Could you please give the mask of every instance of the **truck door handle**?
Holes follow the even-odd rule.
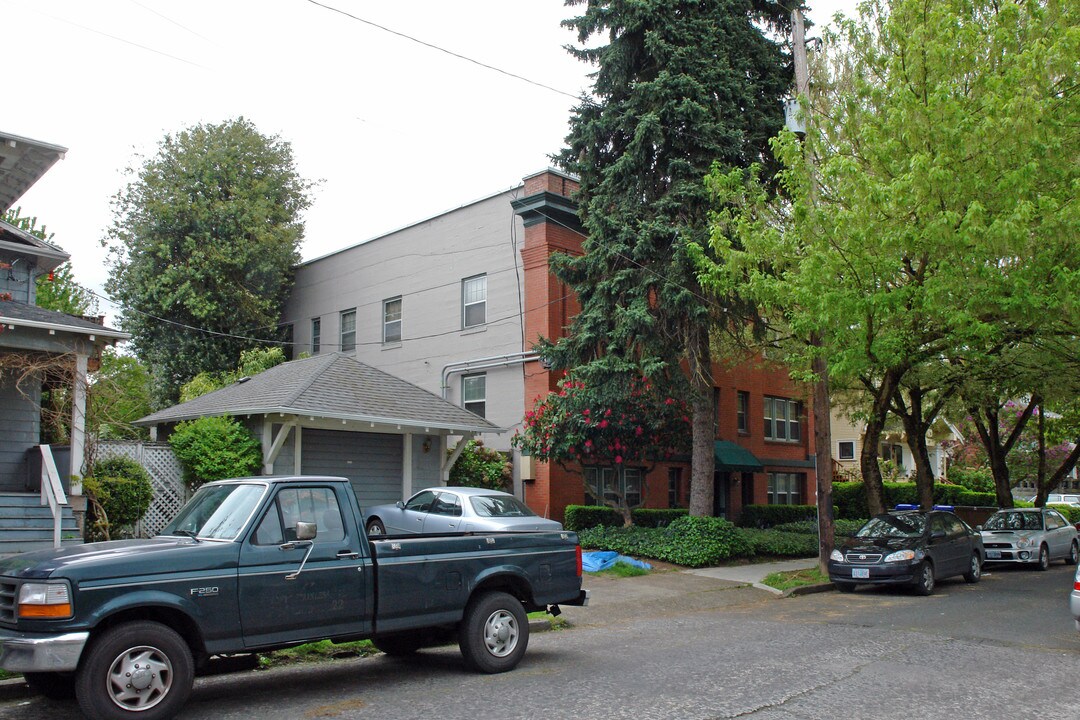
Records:
[[[346,549],[338,552],[336,556],[339,559],[348,559],[352,560],[360,558],[360,554],[356,552]]]

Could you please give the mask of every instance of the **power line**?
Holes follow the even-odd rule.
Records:
[[[315,0],[306,0],[311,4],[339,14],[418,44],[487,69],[527,83],[579,101],[585,100],[581,96],[572,94],[554,87],[483,62],[425,41],[352,14],[343,10],[322,3]]]

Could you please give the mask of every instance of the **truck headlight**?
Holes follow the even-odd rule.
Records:
[[[70,587],[65,583],[24,583],[19,590],[17,606],[17,616],[21,618],[44,618],[48,619],[69,618],[73,616],[73,610],[70,597]]]
[[[913,560],[915,557],[915,551],[908,549],[894,552],[888,555],[884,558],[884,562],[897,562]]]

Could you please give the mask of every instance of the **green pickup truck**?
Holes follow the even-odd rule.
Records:
[[[269,477],[228,480],[203,485],[160,536],[150,539],[106,542],[24,554],[0,561],[0,668],[23,673],[30,686],[49,696],[75,696],[89,718],[157,720],[174,717],[189,696],[194,678],[217,656],[262,652],[323,639],[342,641],[370,638],[385,653],[400,655],[456,638],[466,663],[479,672],[496,673],[514,669],[526,650],[529,634],[526,612],[545,609],[558,615],[558,604],[587,605],[589,591],[582,590],[581,550],[574,532],[484,533],[366,537],[359,507],[348,479],[330,477]]]

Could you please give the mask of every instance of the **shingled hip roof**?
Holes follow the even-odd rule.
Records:
[[[368,422],[464,432],[496,432],[500,429],[488,421],[417,386],[342,354],[321,354],[313,357],[287,362],[221,389],[157,412],[136,421],[136,425],[153,425],[193,419],[205,416],[267,414],[273,413]]]

